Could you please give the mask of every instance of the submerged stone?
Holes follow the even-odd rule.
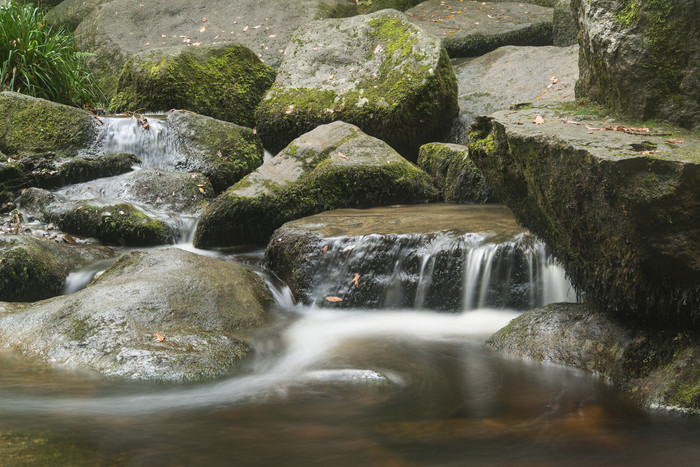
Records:
[[[250,127],[254,125],[254,110],[275,79],[275,70],[260,61],[253,51],[240,44],[225,44],[200,47],[188,47],[182,46],[156,49],[131,56],[126,62],[119,78],[116,95],[110,103],[110,109],[114,112],[132,111],[143,108],[147,112],[166,111],[172,109],[190,110],[200,114]]]
[[[344,19],[316,21],[296,32],[285,52],[284,59],[274,84],[261,103],[256,114],[257,127],[265,146],[273,152],[281,150],[292,140],[322,124],[340,120],[356,125],[368,134],[384,140],[403,155],[414,159],[421,144],[435,140],[457,114],[457,85],[449,58],[439,41],[408,21],[405,15],[394,10],[383,10],[373,14]]]
[[[629,0],[571,0],[580,31],[580,79],[577,86],[577,96],[603,103],[612,109],[635,119],[661,118],[688,128],[700,128],[700,17],[700,9],[696,0],[633,1]]]
[[[487,341],[487,348],[543,362],[567,365],[606,377],[625,390],[640,404],[649,408],[660,408],[690,413],[700,414],[700,336],[693,330],[678,331],[644,327],[632,327],[609,316],[586,304],[567,304],[557,303],[526,312],[514,320]]]
[[[479,120],[470,133],[470,155],[523,225],[545,241],[564,265],[574,284],[587,300],[618,316],[624,315],[641,322],[700,323],[700,143],[694,134],[661,125],[653,128],[612,125],[594,117],[574,116],[582,110],[575,106],[568,110],[539,108],[501,112]]]
[[[295,140],[275,157],[220,195],[207,207],[198,224],[194,239],[195,246],[202,248],[250,243],[266,243],[273,231],[287,221],[335,208],[348,207],[362,208],[399,203],[417,203],[435,200],[437,193],[428,175],[411,164],[384,142],[365,134],[356,126],[342,122],[334,122],[317,128]]]
[[[552,45],[552,27],[553,9],[516,2],[483,2],[452,0],[428,0],[405,12],[412,21],[441,40],[451,58],[478,56],[505,45],[533,46]]]
[[[89,148],[96,140],[98,123],[93,115],[86,111],[73,107],[13,92],[3,91],[0,95],[0,151],[10,156],[51,152],[66,156],[75,156],[79,151]]]
[[[123,256],[85,289],[75,293],[31,304],[0,303],[0,346],[59,366],[91,369],[108,376],[161,381],[194,381],[211,379],[224,374],[252,351],[249,343],[251,331],[267,321],[266,307],[272,303],[272,297],[263,280],[251,270],[235,264],[175,249],[160,249],[147,252],[131,252]]]
[[[474,164],[469,157],[468,147],[455,144],[433,143],[421,146],[417,163],[423,169],[432,176],[437,188],[441,192],[443,200],[447,202],[466,203],[475,203],[480,204],[488,202],[496,202],[497,198],[488,182],[480,171]]]
[[[114,251],[107,247],[92,245],[67,244],[28,235],[1,235],[0,240],[0,301],[35,301],[55,296],[60,294],[69,273],[96,261],[114,256]]]
[[[287,223],[275,231],[265,251],[265,262],[270,269],[289,285],[296,298],[301,302],[321,307],[362,308],[404,308],[461,311],[487,307],[494,308],[526,309],[544,303],[576,298],[561,270],[547,253],[545,247],[518,227],[508,209],[501,205],[479,206],[446,205],[398,206],[360,210],[345,209],[326,212]]]

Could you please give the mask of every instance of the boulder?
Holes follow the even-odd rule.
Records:
[[[50,152],[65,156],[74,156],[80,151],[89,148],[96,140],[98,123],[94,116],[87,112],[77,108],[13,92],[5,91],[0,93],[0,151],[11,156]]]
[[[136,246],[171,244],[174,238],[172,229],[165,222],[151,217],[130,204],[122,202],[106,205],[95,200],[85,201],[70,201],[59,195],[37,188],[29,188],[23,192],[19,200],[20,205],[30,211],[37,214],[43,221],[54,223],[62,230],[71,234],[96,238],[105,243],[110,244]]]
[[[124,255],[86,288],[73,294],[31,304],[0,303],[0,346],[59,366],[85,368],[107,375],[133,379],[167,381],[191,381],[211,379],[226,373],[235,364],[252,351],[249,343],[251,331],[267,321],[266,309],[272,303],[272,297],[263,280],[251,270],[238,265],[176,249],[160,249],[146,252],[135,251]]]
[[[197,226],[194,243],[199,249],[248,243],[265,243],[274,230],[287,221],[335,208],[350,207],[362,208],[400,203],[418,203],[434,200],[437,195],[428,175],[411,164],[384,142],[365,134],[356,126],[343,122],[335,122],[319,127],[295,140],[275,157],[223,193],[207,207]]]
[[[107,247],[91,245],[67,244],[27,235],[1,235],[0,240],[0,301],[36,301],[60,294],[68,274],[83,266],[115,255],[114,251]]]
[[[554,6],[553,19],[553,46],[569,46],[578,43],[578,26],[571,7],[571,0],[558,0]]]
[[[660,408],[687,413],[700,414],[700,335],[691,330],[671,330],[630,327],[586,304],[567,304],[559,303],[528,311],[512,321],[487,341],[487,348],[508,354],[544,362],[571,366],[607,378],[630,393],[631,397],[646,408]]]
[[[553,9],[520,2],[481,2],[453,0],[428,0],[411,9],[406,12],[411,21],[441,40],[451,58],[480,56],[499,47],[509,45],[529,46],[552,45],[552,29]]]
[[[261,141],[252,129],[186,111],[171,111],[167,113],[166,123],[175,140],[181,159],[176,160],[175,169],[193,172],[200,172],[209,178],[216,192],[221,192],[254,170],[262,164],[264,152]]]
[[[194,111],[200,114],[250,127],[254,126],[254,111],[262,98],[275,79],[275,70],[264,63],[249,49],[239,44],[225,44],[196,47],[164,47],[134,55],[128,58],[120,75],[115,95],[110,104],[110,110],[114,112],[131,111],[144,108],[146,113],[179,109]]]
[[[665,323],[700,323],[700,143],[696,135],[671,127],[637,127],[619,122],[613,125],[595,116],[576,115],[587,111],[576,104],[558,109],[537,108],[498,112],[491,117],[478,119],[470,135],[470,156],[512,210],[520,223],[546,242],[564,265],[574,284],[589,302],[618,316],[626,316],[641,322],[659,321]]]
[[[665,119],[687,128],[700,128],[700,17],[700,8],[695,0],[641,1],[619,0],[571,0],[580,31],[580,78],[577,88],[577,96],[599,102],[620,113],[635,119]]]
[[[295,30],[313,20],[324,16],[328,10],[325,0],[240,0],[233,2],[226,0],[213,0],[202,4],[183,0],[151,0],[142,7],[129,0],[66,0],[51,11],[54,24],[62,24],[75,29],[77,44],[81,50],[93,54],[88,60],[90,67],[95,73],[106,96],[110,99],[115,95],[118,78],[127,59],[133,55],[163,47],[181,46],[187,48],[235,43],[241,44],[252,50],[262,61],[274,67],[279,66],[285,48]]]
[[[474,164],[469,157],[468,147],[462,145],[439,143],[430,143],[420,147],[418,162],[418,166],[432,176],[436,186],[442,195],[442,199],[447,202],[464,203],[475,203],[479,204],[498,201],[490,185],[481,172]]]
[[[578,49],[549,46],[535,47],[506,46],[455,66],[455,71],[459,85],[459,96],[461,132],[466,136],[467,130],[477,116],[484,115],[526,103],[547,102],[572,102],[575,98],[574,88],[578,75]]]
[[[355,15],[372,13],[384,9],[392,9],[400,11],[404,11],[422,2],[424,0],[376,0],[368,2],[359,2],[352,0],[330,0],[324,2],[323,9],[322,17],[327,18],[339,18],[355,16]]]
[[[366,210],[346,209],[330,211],[286,223],[274,232],[265,252],[265,262],[268,268],[289,285],[298,301],[320,307],[363,308],[399,308],[428,309],[455,312],[487,307],[496,308],[525,309],[545,303],[575,298],[562,271],[547,254],[544,245],[518,227],[511,213],[503,206],[464,206],[443,204],[435,205],[381,207]]]
[[[439,41],[408,21],[405,15],[394,10],[382,10],[376,13],[351,18],[316,21],[297,31],[284,54],[284,59],[274,84],[261,103],[256,114],[257,128],[266,148],[274,152],[279,151],[295,138],[322,124],[340,120],[356,125],[368,134],[384,140],[403,155],[414,160],[420,145],[438,138],[457,113],[457,85],[449,58]]]

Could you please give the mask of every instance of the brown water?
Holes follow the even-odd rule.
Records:
[[[510,312],[479,310],[458,316],[416,311],[329,311],[291,306],[278,310],[279,321],[258,336],[256,358],[245,368],[217,382],[191,385],[163,385],[112,381],[67,370],[53,370],[7,355],[0,357],[0,464],[7,465],[382,465],[412,466],[433,465],[696,465],[700,455],[700,419],[641,412],[625,396],[601,380],[568,369],[500,357],[480,350],[485,335],[513,316]],[[377,381],[376,374],[348,369],[371,370],[385,375],[389,380]]]

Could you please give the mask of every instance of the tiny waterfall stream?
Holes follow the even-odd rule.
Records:
[[[429,245],[411,250],[399,247],[411,239],[394,242],[395,251],[384,248],[381,259],[391,266],[383,278],[382,303],[374,309],[329,309],[317,305],[352,267],[332,256],[354,244],[353,257],[365,262],[379,254],[368,238],[338,238],[329,245],[329,263],[319,266],[318,275],[324,279],[310,302],[295,304],[287,287],[261,267],[263,251],[212,252],[194,249],[183,233],[178,247],[250,266],[267,278],[277,303],[272,312],[276,320],[256,335],[254,357],[220,380],[195,384],[165,384],[112,380],[75,370],[49,368],[0,352],[0,465],[44,464],[87,465],[387,465],[409,466],[456,465],[502,466],[509,465],[694,465],[700,457],[700,426],[695,419],[640,411],[619,391],[601,379],[566,368],[506,358],[483,350],[484,339],[528,307],[561,300],[576,300],[563,272],[547,254],[544,244],[524,235],[493,242],[479,235],[438,235]],[[442,268],[449,257],[460,258],[457,298],[462,312],[441,312],[432,307],[436,294],[447,293],[434,286],[445,280]],[[132,128],[125,126],[111,137],[109,150],[140,152],[145,144],[167,152],[171,146],[166,131],[154,133],[155,141],[129,143],[130,149],[117,145]],[[103,261],[71,275],[64,293],[76,292],[110,264]],[[515,302],[523,304],[519,310],[502,305]]]

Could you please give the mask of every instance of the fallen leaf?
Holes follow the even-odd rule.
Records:
[[[216,155],[220,158],[224,157],[223,156],[220,150],[219,149],[216,153]]]
[[[325,245],[322,251],[324,255],[325,254],[326,254],[328,250],[328,245]]]
[[[243,32],[246,32],[249,28],[250,27],[246,26],[243,28]]]
[[[207,18],[205,17],[203,17],[202,20],[202,22],[207,22]]]
[[[349,160],[350,159],[341,152],[338,152],[338,156],[343,159],[345,160]]]
[[[163,342],[165,340],[165,336],[159,333],[154,333],[153,335],[155,339],[159,342]]]
[[[161,34],[162,39],[163,38],[167,38],[167,35],[165,34]]]
[[[657,150],[646,150],[641,152],[642,155],[650,155],[660,152]]]
[[[199,29],[200,32],[205,32],[206,28],[203,24]]]
[[[581,122],[573,121],[569,120],[565,120],[562,122],[566,124],[581,125]]]
[[[347,252],[353,250],[356,246],[354,243],[353,245],[349,245],[344,248],[341,252]]]
[[[203,194],[205,194],[205,190],[201,187],[199,187],[199,191]]]
[[[550,79],[551,83],[553,84],[557,84],[559,81],[557,77],[556,76],[552,76]]]
[[[76,244],[76,240],[71,236],[68,234],[63,234],[62,237],[65,242],[71,244]]]
[[[355,273],[352,281],[355,286],[355,287],[359,287],[359,278],[361,277],[359,273]]]
[[[673,144],[681,144],[685,142],[685,140],[675,139],[676,138],[671,138],[666,142]]]
[[[342,298],[333,296],[329,296],[325,297],[325,300],[329,302],[342,302],[343,300]]]
[[[545,122],[544,118],[540,115],[538,114],[535,118],[532,123],[537,124],[544,124]]]

